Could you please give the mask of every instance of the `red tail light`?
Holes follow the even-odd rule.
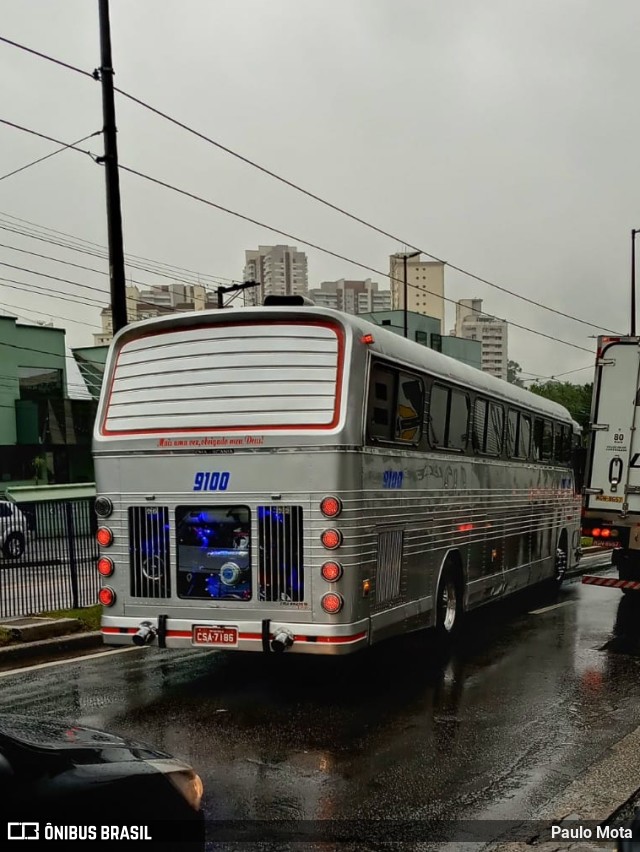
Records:
[[[98,596],[98,599],[101,605],[107,607],[111,606],[115,603],[116,597],[115,591],[111,588],[107,586],[100,589]]]
[[[602,538],[603,537],[606,538],[611,536],[611,530],[607,528],[603,528],[605,529],[602,529],[600,534]]]
[[[325,612],[332,614],[338,613],[343,608],[343,600],[341,596],[331,592],[324,595],[321,600],[321,605]]]
[[[110,558],[106,557],[102,557],[98,560],[97,567],[98,572],[101,576],[107,577],[112,575],[114,571],[114,563]]]
[[[342,534],[337,529],[327,529],[321,535],[321,541],[324,547],[328,549],[336,549],[342,542]]]
[[[332,561],[323,563],[321,570],[322,577],[328,582],[335,582],[339,580],[343,573],[342,567],[338,562]]]
[[[325,517],[333,518],[338,516],[342,510],[342,503],[340,499],[332,496],[328,496],[321,501],[320,510]]]
[[[113,534],[110,528],[104,527],[99,527],[96,534],[96,539],[98,543],[101,547],[107,547],[111,545],[113,541]]]
[[[601,533],[601,532],[600,528],[594,528],[591,533],[592,537],[599,537]]]

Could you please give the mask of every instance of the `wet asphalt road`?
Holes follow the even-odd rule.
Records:
[[[405,637],[360,657],[337,659],[243,657],[207,652],[182,653],[145,649],[0,675],[0,710],[56,717],[143,740],[189,761],[202,776],[205,787],[204,808],[209,819],[475,819],[530,819],[608,747],[640,724],[640,656],[636,656],[640,631],[640,599],[615,590],[582,586],[568,583],[557,598],[538,592],[470,616],[463,635],[449,654],[440,653],[429,637]]]

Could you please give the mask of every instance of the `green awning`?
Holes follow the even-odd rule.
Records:
[[[78,484],[71,484],[32,486],[15,486],[6,488],[6,498],[16,503],[62,500],[75,500],[85,498],[96,498],[96,488],[95,483],[80,483]]]

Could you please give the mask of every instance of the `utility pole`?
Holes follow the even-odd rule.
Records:
[[[636,315],[635,274],[636,263],[635,260],[635,242],[636,230],[632,228],[631,235],[631,325],[630,332],[631,336],[635,336]]]
[[[217,291],[217,305],[218,309],[224,309],[223,295],[226,293],[247,289],[251,287],[259,286],[260,283],[253,280],[228,286],[218,286]]]
[[[99,9],[101,64],[99,69],[102,92],[103,114],[104,156],[97,159],[105,165],[108,238],[111,295],[111,304],[114,334],[127,324],[126,287],[118,164],[113,77],[114,73],[112,59],[108,0],[98,0]]]

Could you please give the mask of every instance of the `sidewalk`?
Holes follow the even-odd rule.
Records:
[[[51,659],[70,653],[102,648],[102,638],[99,628],[99,608],[89,608],[80,612],[81,618],[73,617],[75,611],[16,618],[8,618],[0,620],[0,669],[44,658]]]

